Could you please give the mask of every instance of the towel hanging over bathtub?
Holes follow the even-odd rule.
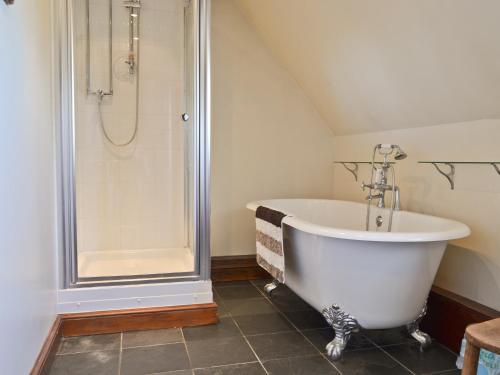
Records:
[[[256,211],[256,253],[257,263],[281,283],[285,283],[283,234],[282,223],[283,219],[289,215],[263,206],[259,206]]]

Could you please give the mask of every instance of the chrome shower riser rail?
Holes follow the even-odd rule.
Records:
[[[87,95],[97,95],[101,89],[102,95],[107,96],[112,96],[113,94],[112,53],[113,33],[113,29],[112,0],[108,0],[109,10],[108,46],[109,60],[109,86],[108,90],[104,90],[100,88],[96,89],[95,90],[91,88],[91,79],[90,75],[91,67],[90,36],[90,0],[86,0],[86,22],[87,20],[86,29],[86,89]]]

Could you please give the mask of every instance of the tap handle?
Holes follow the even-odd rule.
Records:
[[[361,187],[364,192],[365,190],[365,188],[373,189],[374,188],[372,184],[367,184],[364,182],[362,182]]]

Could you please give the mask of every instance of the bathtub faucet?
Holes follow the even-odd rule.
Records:
[[[378,205],[377,203],[378,208],[386,208],[385,199],[385,195],[386,191],[393,191],[393,187],[390,185],[373,183],[375,184],[368,184],[362,183],[361,187],[362,187],[363,191],[368,188],[372,191],[377,191],[377,193],[372,193],[366,197],[366,200],[378,199]],[[398,186],[394,186],[394,210],[401,210],[400,197],[400,190]]]

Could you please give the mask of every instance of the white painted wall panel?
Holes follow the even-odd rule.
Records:
[[[0,1],[0,255],[0,295],[2,299],[0,307],[0,374],[24,375],[29,373],[56,314],[55,223],[54,133],[51,77],[51,0],[23,0],[9,7]]]

